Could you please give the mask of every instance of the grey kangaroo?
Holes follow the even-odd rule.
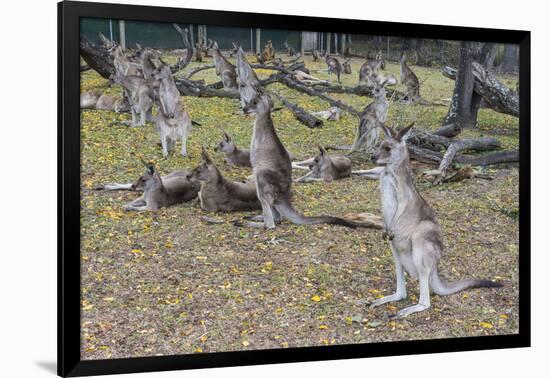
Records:
[[[89,92],[85,92],[80,94],[80,109],[86,109],[109,110],[117,112],[126,112],[130,111],[130,104],[128,99],[124,94],[122,98],[111,96],[99,91],[93,91]]]
[[[347,58],[343,63],[343,70],[344,74],[352,74],[351,62],[351,58]]]
[[[188,171],[175,171],[165,176],[161,177],[152,163],[146,163],[146,173],[139,178],[131,187],[132,190],[141,191],[145,191],[142,196],[124,206],[125,210],[143,211],[148,210],[155,211],[160,208],[167,207],[177,204],[190,201],[197,197],[200,187],[199,181],[190,180]]]
[[[157,67],[153,61],[155,55],[152,50],[146,48],[139,51],[137,58],[141,65],[144,78],[149,86],[153,92],[155,101],[158,101],[159,93],[160,82],[153,77],[153,74]]]
[[[334,73],[336,74],[338,83],[340,83],[341,82],[340,77],[343,71],[342,65],[340,61],[335,57],[331,57],[331,56],[327,54],[325,58],[326,63],[328,68],[328,72],[329,74]]]
[[[160,84],[159,89],[159,107],[156,119],[156,125],[159,132],[163,151],[163,156],[167,157],[169,152],[172,150],[177,140],[181,140],[181,156],[187,156],[187,139],[192,123],[191,119],[181,100],[179,91],[176,86],[169,66],[163,65],[153,72],[152,76],[155,80],[159,80]]]
[[[326,150],[321,146],[319,146],[320,153],[312,159],[309,165],[310,172],[307,174],[297,179],[296,182],[303,183],[317,181],[323,181],[327,182],[351,176],[352,161],[347,156],[339,155],[329,156]]]
[[[365,145],[368,152],[373,152],[373,149],[378,146],[379,138],[379,129],[382,123],[386,122],[388,106],[389,105],[384,87],[385,83],[384,81],[381,86],[377,87],[373,90],[374,101],[365,107],[365,108],[361,114],[355,141],[351,149],[355,151]]]
[[[360,69],[359,74],[359,84],[369,86],[373,86],[376,81],[376,77],[380,70],[385,70],[385,61],[382,57],[381,51],[379,52],[374,60],[368,60],[364,62]]]
[[[264,227],[270,229],[275,228],[275,223],[280,221],[284,218],[296,224],[335,224],[355,228],[357,224],[341,218],[327,216],[309,217],[302,215],[293,208],[291,200],[292,170],[289,154],[281,142],[276,133],[271,115],[272,105],[271,98],[263,91],[262,87],[245,82],[244,85],[251,88],[240,88],[241,96],[244,103],[243,112],[246,114],[255,113],[256,117],[254,125],[250,151],[251,151],[252,174],[256,185],[257,194],[261,204],[263,216],[254,217],[247,224],[253,227]],[[248,64],[243,54],[237,54],[238,66],[243,67]]]
[[[201,153],[202,161],[188,176],[188,180],[200,181],[201,188],[198,194],[202,210],[213,212],[223,212],[244,211],[262,209],[257,196],[255,183],[251,181],[245,183],[228,181],[223,176],[213,162],[204,147]]]
[[[225,89],[237,89],[237,82],[236,80],[237,76],[235,66],[228,61],[222,54],[218,47],[217,41],[212,44],[212,55],[214,59],[216,74],[221,78],[223,85]]]
[[[385,234],[389,239],[392,252],[395,262],[397,289],[394,294],[377,299],[370,306],[375,307],[388,302],[398,301],[406,298],[406,286],[403,268],[412,276],[418,278],[420,286],[420,296],[418,304],[404,308],[397,313],[396,317],[404,317],[413,313],[425,310],[430,307],[430,288],[437,295],[449,295],[468,288],[481,287],[499,287],[503,284],[487,280],[464,280],[452,282],[447,282],[439,276],[437,268],[443,249],[442,230],[436,219],[434,211],[416,189],[412,176],[405,136],[414,124],[411,124],[394,135],[388,128],[382,127],[387,137],[381,144],[377,153],[373,155],[372,159],[374,163],[383,168],[380,175],[380,189],[382,210],[385,227]]]
[[[225,161],[227,164],[242,167],[251,167],[250,156],[250,151],[246,149],[239,149],[228,134],[224,132],[223,138],[214,149],[217,152],[221,152],[225,154]]]
[[[116,73],[111,76],[111,78],[114,82],[121,85],[127,93],[131,107],[132,122],[131,122],[132,126],[144,126],[146,121],[152,121],[153,94],[146,82],[144,78],[136,76],[123,76]],[[139,124],[137,120],[138,114],[140,115]]]
[[[287,48],[287,52],[288,56],[293,57],[296,53],[293,47],[291,47],[285,40],[284,45],[286,50]]]
[[[420,84],[418,78],[414,73],[408,66],[406,62],[406,56],[403,51],[400,58],[400,80],[401,84],[405,85],[407,89],[407,95],[409,103],[416,103],[421,101],[420,90]]]

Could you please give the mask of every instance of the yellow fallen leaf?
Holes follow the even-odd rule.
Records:
[[[83,307],[81,308],[85,311],[91,310],[94,306],[93,304],[89,304]]]
[[[196,353],[202,353],[203,351],[203,349],[199,347],[198,346],[195,350]]]
[[[324,325],[320,325],[318,328],[322,330],[324,330],[328,329],[328,326]]]
[[[102,299],[105,301],[110,302],[114,301],[114,298],[112,297],[106,297]]]
[[[311,300],[315,302],[317,302],[321,301],[321,298],[317,295],[315,295],[311,297]]]
[[[243,340],[242,343],[242,345],[246,347],[247,345],[248,347],[250,343],[246,340]]]
[[[486,322],[480,322],[480,325],[484,328],[488,329],[492,329],[493,327],[494,326],[490,323]]]

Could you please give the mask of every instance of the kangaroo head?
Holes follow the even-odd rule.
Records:
[[[372,161],[379,166],[384,166],[397,167],[404,161],[409,161],[409,155],[405,137],[414,125],[414,122],[408,126],[396,133],[392,130],[385,126],[381,125],[386,137],[382,142],[377,152],[372,157]]]
[[[214,149],[215,152],[231,153],[234,152],[234,151],[236,147],[230,136],[226,133],[224,131],[224,135],[222,139]]]
[[[124,53],[121,46],[117,44],[112,44],[114,45],[110,48],[108,50],[111,56],[116,57],[123,57],[124,55]]]
[[[259,114],[264,114],[272,110],[273,105],[272,101],[269,95],[263,91],[261,87],[253,85],[246,85],[243,87],[238,87],[241,94],[241,100],[243,112],[246,114],[250,114],[254,113]]]
[[[321,170],[325,167],[328,162],[329,158],[330,159],[327,152],[322,146],[318,146],[319,150],[319,154],[318,155],[314,157],[313,162],[309,165],[309,169],[315,173],[316,174],[320,173]]]
[[[201,154],[202,162],[196,167],[192,170],[190,174],[187,175],[187,178],[192,181],[194,180],[199,181],[208,181],[211,177],[217,170],[210,157],[206,149],[202,146]]]
[[[124,77],[121,75],[115,70],[114,73],[113,71],[109,77],[109,86],[110,86],[121,83]]]
[[[372,92],[373,92],[373,96],[375,100],[385,100],[386,98],[386,91],[384,86],[386,82],[384,81],[381,82],[383,83],[377,83]]]
[[[138,179],[132,186],[132,190],[142,190],[147,191],[154,190],[160,188],[162,184],[160,176],[156,171],[155,165],[152,163],[146,163],[146,172],[141,176]]]
[[[163,64],[159,67],[154,71],[153,71],[152,75],[155,80],[161,80],[166,79],[172,77],[172,73],[169,66],[165,64]]]

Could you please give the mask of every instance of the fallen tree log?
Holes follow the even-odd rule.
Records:
[[[487,70],[480,63],[472,62],[472,70],[474,77],[474,91],[483,98],[487,106],[498,112],[514,116],[519,118],[519,97],[518,93],[509,88],[497,79],[493,73]],[[442,69],[443,75],[455,81],[457,74],[457,69],[447,66]]]
[[[324,94],[319,92],[311,87],[302,84],[290,78],[288,74],[277,78],[277,81],[287,86],[288,87],[309,95],[318,97],[326,101],[332,105],[340,108],[359,118],[360,116],[360,112],[350,106],[339,100],[334,99]]]
[[[105,48],[101,46],[94,46],[84,38],[80,40],[80,55],[87,65],[97,72],[101,76],[106,79],[108,79],[114,71],[113,59]]]
[[[290,102],[286,99],[280,95],[274,92],[270,91],[269,93],[281,101],[285,107],[287,107],[300,122],[310,128],[317,128],[323,126],[323,121],[309,113],[305,110],[297,105]]]
[[[324,83],[316,83],[311,86],[319,92],[324,93],[342,93],[355,95],[360,96],[364,96],[373,97],[373,93],[372,88],[365,85],[359,85],[352,87],[341,85],[336,85]],[[392,98],[402,99],[406,98],[406,94],[392,88],[386,88],[386,94],[387,98]]]

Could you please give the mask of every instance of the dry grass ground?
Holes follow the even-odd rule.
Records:
[[[419,191],[435,209],[445,231],[446,247],[440,267],[441,275],[450,280],[472,277],[503,280],[503,289],[476,289],[445,297],[433,296],[431,310],[396,321],[387,321],[387,315],[417,300],[418,282],[409,279],[409,297],[406,301],[370,310],[365,303],[394,291],[393,259],[380,232],[328,226],[295,226],[286,222],[272,231],[235,228],[230,221],[241,218],[243,213],[214,215],[227,222],[208,226],[198,218],[205,214],[196,201],[151,213],[128,213],[121,206],[136,197],[136,192],[93,192],[94,185],[110,182],[131,182],[144,171],[133,152],[139,151],[146,159],[155,160],[163,174],[175,169],[191,168],[199,162],[200,146],[213,147],[227,130],[241,146],[248,147],[254,118],[238,114],[237,100],[185,97],[183,101],[194,119],[203,125],[192,130],[188,143],[189,158],[173,155],[163,160],[154,126],[132,129],[122,124],[130,115],[99,111],[81,111],[81,178],[82,188],[81,237],[82,317],[81,354],[84,359],[114,358],[419,339],[517,333],[518,327],[518,170],[512,167],[484,170],[495,178],[491,181],[476,179],[434,187],[418,176]],[[342,215],[351,211],[379,213],[378,183],[360,178],[349,178],[337,182],[294,185],[295,207],[308,214]],[[311,130],[297,122],[287,110],[274,113],[274,121],[281,140],[294,155],[305,158],[315,153],[317,144],[351,144],[358,120],[346,113],[340,122],[326,122],[324,128]],[[507,147],[518,146],[518,120],[485,109],[480,112],[480,130],[464,131],[464,135],[495,135]],[[447,109],[443,106],[410,106],[394,103],[389,111],[390,124],[403,125],[414,118],[418,128],[437,129]],[[423,83],[421,93],[427,100],[438,101],[452,97],[453,82],[443,77],[437,69],[412,67]],[[325,110],[328,104],[276,85],[270,87],[309,110]],[[107,82],[91,71],[82,75],[81,90],[106,89]],[[222,157],[211,152],[224,174],[235,179],[249,176],[248,170],[223,167]],[[333,95],[360,109],[373,99],[346,95]],[[355,85],[361,60],[352,61],[353,75],[344,76],[344,84]],[[209,82],[218,81],[211,69],[195,76]],[[315,70],[325,66],[306,59],[307,66]],[[388,64],[387,70],[398,76],[398,65]],[[515,79],[507,77],[502,79],[512,86]],[[326,72],[314,72],[318,77],[327,78]],[[107,89],[120,94],[118,88]]]

